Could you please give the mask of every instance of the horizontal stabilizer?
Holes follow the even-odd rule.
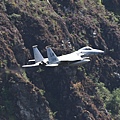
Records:
[[[31,59],[33,60],[27,60],[30,62],[35,62],[35,59]]]
[[[21,66],[24,68],[28,67],[32,67],[39,66],[40,63],[34,63],[36,64],[26,65]]]
[[[48,64],[45,66],[50,67],[55,67],[59,65],[57,64]]]

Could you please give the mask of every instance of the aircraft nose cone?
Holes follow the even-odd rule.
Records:
[[[96,50],[96,53],[100,54],[98,53],[104,53],[104,51],[102,50]]]
[[[104,51],[100,50],[100,53],[104,53]]]
[[[94,53],[93,51],[94,55],[103,54],[105,52],[101,50],[96,50]]]

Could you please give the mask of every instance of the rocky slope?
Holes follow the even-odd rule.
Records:
[[[120,47],[120,25],[119,13],[115,10],[111,9],[119,15],[115,16],[113,12],[106,10],[108,4],[103,2],[103,4],[98,0],[94,1],[86,0],[83,1],[79,0],[43,0],[45,1],[39,0],[24,0],[20,1],[16,0],[4,0],[0,2],[0,120],[56,120],[54,119],[63,120],[112,120],[112,118],[118,119],[118,116],[112,116],[106,109],[103,102],[97,92],[96,82],[103,82],[105,85],[111,92],[120,86],[120,53],[119,55]],[[26,63],[28,59],[31,59],[33,55],[32,50],[32,45],[36,45],[37,44],[44,57],[46,57],[46,51],[45,47],[49,45],[54,49],[57,55],[68,53],[78,49],[83,46],[89,45],[95,48],[102,49],[107,52],[102,56],[93,57],[90,63],[82,66],[74,67],[68,67],[48,68],[42,67],[36,68],[22,69],[21,66]],[[95,35],[92,33],[94,32],[98,33]]]

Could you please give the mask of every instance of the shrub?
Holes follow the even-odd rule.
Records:
[[[105,87],[104,83],[100,82],[101,83],[96,83],[97,87],[96,88],[98,94],[100,98],[104,103],[105,107],[106,107],[106,106],[110,100],[112,95],[109,90]]]
[[[113,115],[120,115],[120,88],[118,88],[112,92],[112,98],[111,98],[106,106],[106,107],[112,114]]]

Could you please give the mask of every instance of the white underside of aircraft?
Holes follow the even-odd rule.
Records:
[[[49,58],[44,58],[40,52],[37,47],[37,45],[35,45],[34,47],[33,45],[34,58],[36,59],[30,60],[29,61],[29,62],[33,61],[36,63],[28,65],[24,65],[21,67],[33,67],[43,65],[43,66],[52,67],[63,65],[64,66],[71,66],[80,65],[86,63],[90,61],[89,56],[94,55],[96,55],[100,53],[104,53],[104,51],[100,50],[94,49],[88,46],[82,48],[77,51],[73,52],[72,53],[60,56],[56,56],[56,55],[50,47],[47,47],[47,57]]]

